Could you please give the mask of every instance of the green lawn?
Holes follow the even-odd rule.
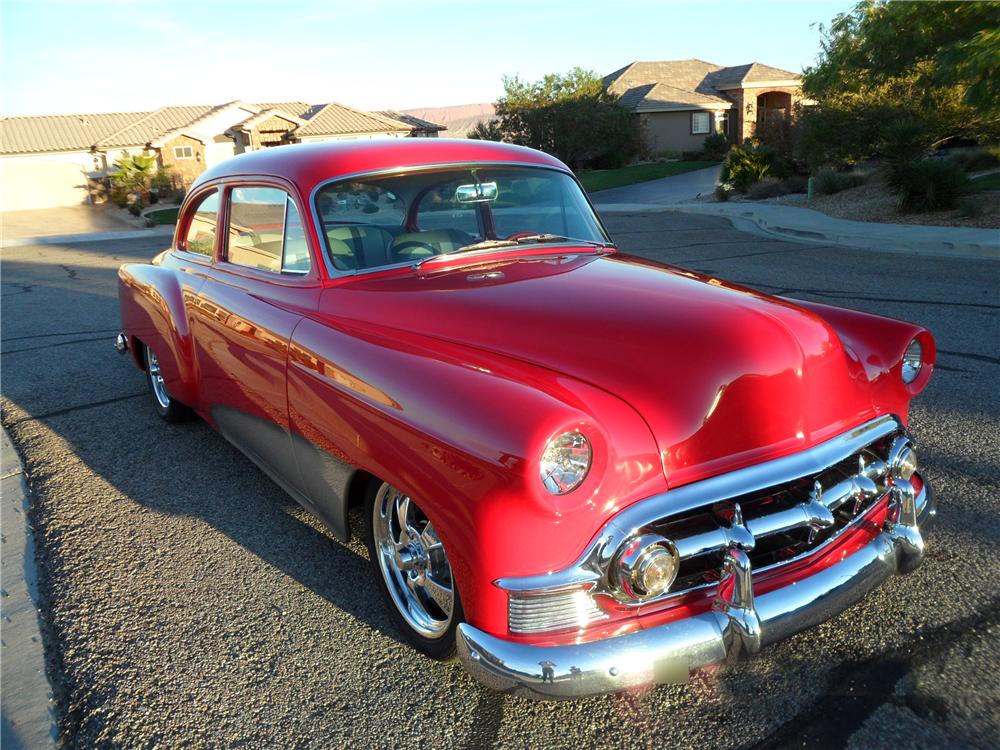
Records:
[[[971,184],[973,189],[978,191],[991,190],[1000,190],[1000,173],[994,173],[973,180]]]
[[[676,161],[635,165],[611,170],[599,170],[580,173],[578,177],[588,192],[597,192],[603,190],[661,178],[710,167],[715,166],[717,162],[703,161]]]
[[[144,215],[159,225],[171,225],[176,223],[178,215],[178,207],[173,207],[148,212]]]

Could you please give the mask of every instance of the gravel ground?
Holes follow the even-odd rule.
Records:
[[[773,200],[776,202],[809,207],[834,217],[852,220],[885,223],[978,228],[1000,228],[1000,192],[973,193],[962,200],[974,202],[981,212],[979,216],[963,216],[960,210],[939,211],[920,213],[900,213],[897,209],[898,196],[889,191],[877,176],[872,176],[865,184],[830,195],[815,195],[812,201],[806,205],[804,194],[785,196]]]
[[[924,567],[906,578],[896,578],[839,617],[728,670],[700,671],[688,685],[558,704],[534,703],[482,690],[456,663],[435,664],[400,644],[372,587],[361,544],[341,545],[205,424],[165,425],[152,414],[142,374],[110,347],[118,325],[114,269],[125,260],[150,258],[160,248],[154,241],[5,249],[3,257],[2,379],[3,421],[23,458],[33,494],[49,669],[57,691],[64,745],[71,748],[444,747],[470,748],[717,747],[986,748],[1000,746],[1000,557],[1000,400],[995,389],[1000,366],[1000,263],[906,257],[790,243],[734,231],[723,219],[677,214],[611,216],[610,228],[624,248],[759,288],[914,320],[930,327],[938,337],[941,365],[912,412],[923,463],[938,492],[940,512]]]

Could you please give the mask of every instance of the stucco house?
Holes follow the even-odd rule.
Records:
[[[303,102],[249,103],[234,101],[219,105],[168,106],[149,112],[108,113],[0,118],[0,210],[11,210],[82,204],[89,201],[88,179],[106,175],[123,153],[152,153],[180,184],[187,186],[208,167],[235,154],[297,142],[398,137],[435,137],[446,127],[410,116],[389,112],[377,113],[367,112],[334,102],[314,106]]]
[[[795,104],[802,100],[801,75],[755,62],[738,66],[724,67],[700,60],[633,62],[603,78],[607,91],[619,97],[620,104],[639,116],[647,147],[651,152],[700,150],[708,133],[723,132],[732,142],[741,142],[752,135],[756,123],[766,117],[790,115]]]

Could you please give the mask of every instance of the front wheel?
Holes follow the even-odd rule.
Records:
[[[415,502],[403,492],[386,483],[373,483],[366,499],[367,545],[376,580],[386,602],[390,615],[400,631],[415,648],[431,658],[443,660],[455,655],[455,629],[463,617],[463,611],[448,557],[433,525]]]
[[[192,414],[188,407],[172,398],[167,391],[157,355],[150,347],[145,346],[145,355],[147,379],[150,390],[153,397],[153,405],[158,415],[167,422],[174,423],[189,420]]]

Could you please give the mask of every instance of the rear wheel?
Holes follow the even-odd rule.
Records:
[[[185,421],[191,417],[191,412],[189,408],[172,398],[168,393],[156,353],[149,347],[145,345],[145,356],[147,379],[156,412],[165,421],[173,423]]]
[[[390,615],[400,631],[416,649],[435,659],[448,659],[455,653],[455,632],[464,615],[448,557],[433,525],[415,502],[403,492],[386,483],[373,483],[366,499],[367,544],[377,583],[387,604]]]

